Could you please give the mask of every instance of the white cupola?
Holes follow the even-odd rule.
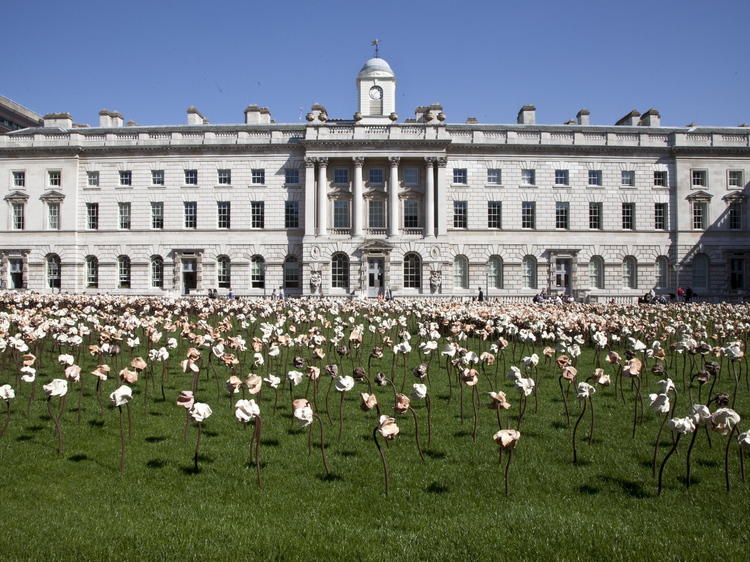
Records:
[[[395,104],[395,98],[396,78],[389,64],[383,59],[379,57],[373,57],[364,64],[357,77],[358,97],[358,113],[354,116],[359,123],[388,123],[397,119]]]

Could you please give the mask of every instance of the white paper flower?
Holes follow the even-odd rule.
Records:
[[[674,431],[682,435],[694,432],[696,427],[691,417],[686,417],[684,418],[674,418],[668,421],[668,426]]]
[[[191,417],[197,422],[202,422],[212,415],[212,411],[209,405],[205,403],[196,402],[191,409],[190,412]]]
[[[304,377],[304,373],[294,370],[290,370],[287,374],[287,378],[296,386],[300,384]]]
[[[15,392],[13,388],[8,384],[0,386],[0,399],[5,400],[15,399]]]
[[[275,389],[279,386],[281,382],[280,378],[274,375],[269,375],[269,376],[263,379],[263,381],[268,383],[270,387]]]
[[[110,399],[114,406],[118,407],[127,404],[132,398],[132,390],[128,385],[122,385],[109,395]]]
[[[247,423],[253,420],[260,415],[260,410],[254,399],[246,400],[238,400],[235,406],[235,418],[242,423]]]
[[[669,397],[665,394],[649,394],[650,407],[654,412],[664,414],[670,412],[670,402]]]
[[[585,382],[580,382],[577,387],[577,397],[585,399],[590,397],[596,392],[596,388],[589,384]]]
[[[340,392],[346,392],[351,390],[354,386],[355,382],[352,377],[347,375],[348,376],[341,376],[337,377],[335,384],[336,390]]]
[[[413,386],[413,390],[410,394],[411,398],[415,400],[421,400],[425,399],[428,393],[427,385],[419,383],[415,383]]]
[[[68,384],[66,380],[62,379],[53,379],[51,382],[43,386],[43,389],[46,394],[51,397],[58,396],[60,397],[65,396],[68,390]]]

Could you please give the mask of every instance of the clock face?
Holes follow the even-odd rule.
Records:
[[[383,93],[381,88],[377,86],[375,86],[370,89],[369,94],[370,98],[374,100],[378,100],[382,98],[382,93]]]

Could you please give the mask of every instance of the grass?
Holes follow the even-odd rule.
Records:
[[[376,415],[359,409],[359,393],[368,389],[361,382],[346,396],[344,436],[337,440],[338,393],[331,391],[332,426],[325,422],[326,452],[331,473],[325,476],[318,448],[318,427],[314,425],[312,454],[308,455],[306,431],[291,420],[287,387],[279,391],[278,409],[273,411],[273,393],[265,388],[261,405],[263,489],[257,488],[254,464],[247,462],[250,431],[236,422],[223,385],[217,398],[216,383],[201,376],[200,398],[215,411],[204,425],[199,472],[193,470],[196,427],[183,442],[185,410],[174,405],[178,391],[189,388],[189,378],[176,368],[183,349],[173,352],[165,402],[157,389],[146,413],[140,380],[131,403],[135,433],[127,445],[126,470],[119,473],[119,412],[109,405],[99,415],[93,393],[93,358],[81,359],[86,393],[81,422],[77,424],[77,391],[71,392],[63,422],[65,456],[59,457],[43,395],[33,403],[30,415],[24,414],[30,385],[15,386],[16,373],[3,358],[0,383],[10,382],[18,390],[10,424],[0,443],[2,485],[0,556],[4,559],[59,560],[244,558],[269,560],[348,559],[650,559],[683,560],[715,555],[728,560],[746,560],[750,507],[749,485],[740,481],[736,448],[731,449],[732,491],[724,491],[724,437],[713,433],[711,449],[702,432],[693,453],[693,484],[688,490],[684,483],[686,438],[666,467],[662,494],[658,498],[650,464],[659,419],[647,410],[632,439],[633,393],[626,387],[624,406],[610,386],[595,394],[596,424],[592,446],[586,443],[590,420],[585,417],[578,432],[578,465],[572,463],[571,434],[578,406],[570,393],[571,425],[566,424],[556,371],[544,368],[537,413],[531,399],[510,469],[510,495],[506,498],[496,445],[491,438],[497,427],[494,412],[484,407],[492,376],[479,376],[482,398],[476,443],[472,441],[473,415],[468,391],[461,423],[456,387],[449,402],[445,368],[434,360],[430,369],[433,416],[433,444],[428,448],[425,403],[416,404],[426,462],[419,461],[411,415],[397,417],[402,434],[384,450],[390,470],[390,495],[383,494],[383,471],[372,438]],[[39,384],[62,374],[50,349],[42,359]],[[497,382],[513,404],[510,415],[518,415],[518,393],[501,372]],[[592,370],[593,353],[587,349],[578,364],[581,381]],[[385,412],[393,405],[392,391],[386,387],[375,390]],[[744,418],[750,404],[744,382],[735,408]],[[688,394],[681,388],[676,415],[685,415]],[[659,448],[659,462],[672,444],[666,429]],[[645,377],[643,396],[656,389],[656,376]],[[324,379],[317,403],[325,421],[323,401],[328,381]],[[715,390],[734,391],[725,375]],[[391,364],[388,354],[376,367],[388,371]],[[105,397],[119,384],[111,380],[106,383]],[[395,378],[400,385],[402,369],[397,361]],[[304,386],[298,386],[294,397],[304,396]],[[147,355],[145,345],[131,355]],[[291,365],[272,370],[283,374]],[[418,361],[414,350],[409,368]],[[222,367],[221,381],[230,375]],[[252,370],[241,366],[240,376]]]

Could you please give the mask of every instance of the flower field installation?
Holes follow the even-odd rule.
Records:
[[[750,305],[557,305],[472,303],[430,300],[377,302],[325,299],[273,300],[169,299],[15,294],[0,295],[0,454],[8,470],[28,457],[39,472],[65,470],[75,461],[77,478],[94,469],[99,482],[117,478],[193,487],[200,481],[202,493],[228,486],[226,500],[273,502],[294,494],[327,496],[343,512],[342,498],[365,494],[367,506],[402,505],[404,494],[438,516],[465,493],[485,509],[513,509],[519,501],[580,502],[584,507],[598,495],[652,501],[686,509],[698,494],[721,493],[741,507],[750,505],[743,464],[750,448],[750,387],[747,346],[750,335]]]

